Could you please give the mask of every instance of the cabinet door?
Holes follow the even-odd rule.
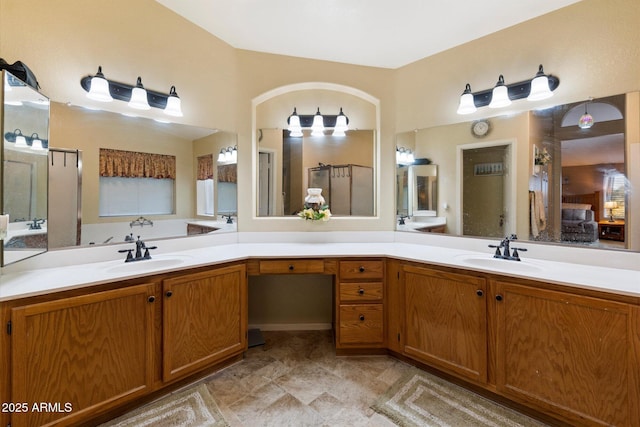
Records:
[[[486,291],[485,279],[476,277],[409,266],[404,266],[406,316],[405,321],[406,334],[405,353],[436,367],[442,368],[479,382],[486,382],[487,374],[487,350]]]
[[[208,272],[190,274],[180,277],[164,280],[163,285],[164,298],[163,307],[163,381],[170,381],[196,371],[232,355],[241,353],[246,347],[247,317],[246,313],[247,301],[246,276],[244,264],[215,269]]]
[[[640,393],[638,386],[639,319],[637,307],[615,302],[501,282],[496,285],[497,334],[496,377],[498,390],[525,402],[556,413],[585,425],[639,425],[638,400]]]
[[[27,413],[13,413],[11,426],[40,426],[64,418],[64,423],[73,423],[149,392],[152,386],[154,363],[153,349],[154,313],[154,284],[144,284],[120,289],[19,307],[12,309],[12,383],[12,401],[28,403]]]

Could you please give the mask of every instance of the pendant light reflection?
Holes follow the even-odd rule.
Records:
[[[237,146],[229,147],[221,149],[217,161],[218,163],[227,164],[233,164],[237,163]]]
[[[587,102],[585,102],[585,112],[580,118],[578,122],[578,126],[582,129],[588,129],[592,127],[594,123],[594,120],[591,114],[588,113],[587,108]]]

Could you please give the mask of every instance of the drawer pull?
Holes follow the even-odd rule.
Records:
[[[172,291],[167,291],[165,295],[166,295],[167,298],[172,296]]]
[[[295,270],[294,269],[294,265],[289,265],[288,269],[291,271]]]
[[[360,314],[359,319],[360,321],[364,321],[365,320],[365,316],[362,314]]]
[[[360,295],[364,295],[365,292],[363,288],[360,288],[358,291],[358,292]]]
[[[359,269],[359,270],[362,274],[365,270],[364,266],[360,266]]]
[[[503,300],[503,296],[499,294],[498,295],[497,294],[495,298],[497,301],[501,301]]]
[[[483,290],[480,289],[476,291],[477,296],[482,297],[483,295]]]
[[[153,303],[155,300],[155,296],[149,296],[148,298],[148,302],[151,303]]]

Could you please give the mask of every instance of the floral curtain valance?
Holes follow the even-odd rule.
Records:
[[[175,179],[176,175],[176,156],[147,153],[108,149],[101,148],[99,154],[100,172],[100,176],[105,177],[149,178],[163,179],[164,178]]]
[[[218,182],[237,183],[237,164],[229,164],[227,165],[218,165]]]
[[[214,178],[214,168],[213,155],[209,154],[210,155],[200,156],[197,159],[197,180],[205,180]]]

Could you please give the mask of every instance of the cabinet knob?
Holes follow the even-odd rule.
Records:
[[[483,290],[479,289],[476,292],[477,296],[482,297],[483,295]]]
[[[360,314],[359,319],[360,321],[364,321],[365,320],[365,316],[362,314]]]
[[[295,270],[294,269],[294,266],[293,265],[289,265],[288,269],[291,271]]]
[[[171,297],[173,295],[172,291],[168,290],[170,291],[167,291],[165,295],[167,296],[165,297]]]
[[[358,291],[358,292],[360,295],[364,295],[365,292],[364,289],[360,288]]]
[[[359,272],[363,273],[365,270],[366,269],[362,266],[359,267]]]
[[[503,296],[499,294],[498,295],[497,294],[495,298],[497,301],[501,301],[503,300]]]
[[[148,302],[151,303],[155,302],[155,296],[151,295],[153,296],[149,296],[148,298]]]

